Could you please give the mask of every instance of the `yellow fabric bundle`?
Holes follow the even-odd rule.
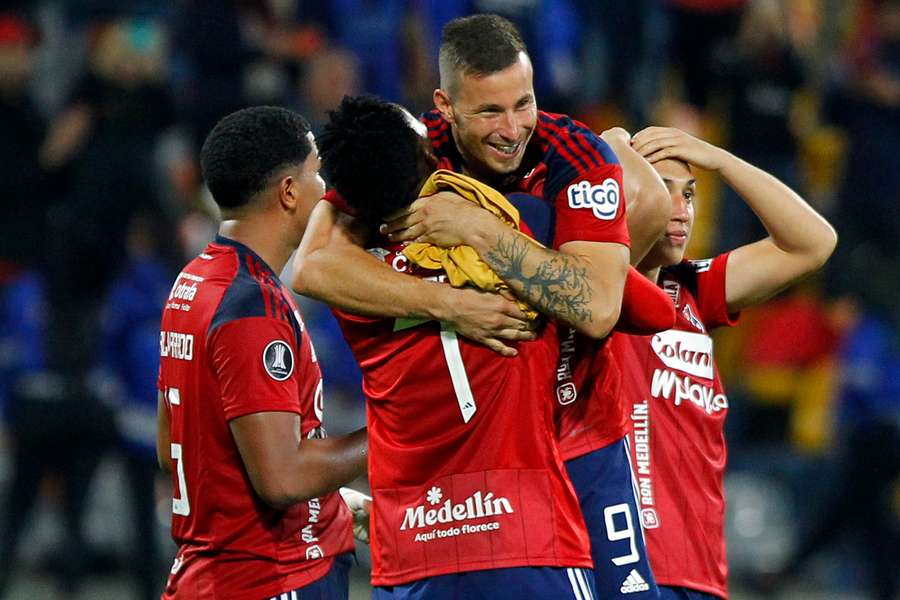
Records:
[[[472,247],[463,245],[449,248],[442,248],[431,244],[415,242],[405,247],[403,253],[413,263],[423,268],[435,270],[440,268],[447,274],[450,284],[456,287],[471,285],[485,291],[495,292],[509,288],[501,278],[483,261]],[[471,177],[445,170],[438,170],[427,179],[420,193],[420,197],[432,195],[440,191],[452,191],[496,215],[507,225],[519,231],[519,212],[501,193]],[[518,301],[520,308],[527,314],[529,319],[537,319],[538,313],[525,303]]]

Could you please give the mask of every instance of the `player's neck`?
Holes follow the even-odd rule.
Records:
[[[661,267],[659,266],[644,269],[638,265],[638,269],[646,278],[655,283],[659,282],[658,281],[659,275]]]
[[[248,247],[262,259],[276,274],[280,274],[291,254],[296,247],[285,241],[282,236],[277,234],[278,228],[264,222],[259,217],[253,218],[249,216],[237,219],[224,220],[219,227],[219,234],[234,240]]]

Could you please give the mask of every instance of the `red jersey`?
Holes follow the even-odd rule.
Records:
[[[622,169],[609,145],[583,124],[567,116],[538,111],[537,124],[521,168],[522,175],[510,177],[499,190],[505,193],[522,192],[543,198],[553,209],[552,247],[556,249],[569,241],[587,241],[629,244],[622,184]],[[569,460],[605,446],[625,436],[629,429],[628,407],[617,393],[620,375],[605,342],[587,338],[566,327],[559,327],[561,351],[555,382],[557,434],[563,459]],[[422,116],[441,167],[462,172],[463,160],[452,138],[449,124],[436,109]]]
[[[472,343],[434,322],[405,323],[401,320],[360,317],[336,311],[341,328],[362,369],[369,438],[369,478],[374,499],[371,520],[372,585],[394,585],[442,574],[522,566],[590,567],[589,541],[575,494],[567,478],[554,440],[550,380],[558,354],[555,329],[549,325],[538,340],[518,344],[519,356],[507,359],[479,344]],[[440,281],[446,277],[439,271],[425,271],[408,263],[400,245],[369,250],[399,271]]]
[[[723,597],[727,597],[727,567],[724,533],[725,496],[722,482],[727,455],[723,429],[728,403],[713,357],[713,343],[707,332],[716,327],[735,324],[737,316],[727,313],[725,290],[727,253],[714,259],[684,262],[661,271],[658,285],[672,297],[677,308],[675,328],[650,336],[616,335],[610,343],[623,371],[623,394],[632,405],[633,434],[631,455],[638,484],[641,514],[651,565],[659,585],[684,587]]]
[[[220,236],[179,273],[163,312],[160,337],[161,359],[159,389],[164,393],[170,422],[172,467],[174,488],[172,534],[179,548],[163,598],[218,598],[258,600],[299,588],[325,575],[336,555],[354,549],[350,514],[337,492],[303,502],[281,512],[264,503],[255,493],[230,430],[228,421],[251,413],[278,411],[300,414],[302,436],[306,439],[325,436],[321,426],[323,408],[322,379],[312,346],[295,303],[274,272],[248,247]]]
[[[571,327],[560,327],[560,359],[555,378],[555,419],[560,452],[565,461],[582,456],[623,438],[628,433],[630,426],[627,400],[620,395],[621,373],[616,358],[611,351],[609,341],[615,333],[601,341],[579,334]]]

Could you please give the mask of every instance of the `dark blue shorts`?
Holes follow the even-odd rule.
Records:
[[[345,553],[335,557],[332,567],[323,577],[303,587],[271,597],[267,600],[348,600],[349,588],[348,573],[354,558],[353,553]]]
[[[706,593],[681,587],[659,586],[661,600],[722,600],[720,597]]]
[[[504,599],[553,600],[594,600],[599,598],[594,587],[593,576],[590,569],[542,567],[520,567],[486,570],[436,576],[397,586],[376,587],[373,591],[372,600],[500,600]]]
[[[636,489],[629,456],[628,440],[625,438],[585,455],[566,462],[566,468],[577,494],[590,539],[596,586],[599,597],[605,599],[619,598],[631,600],[658,599],[658,589],[648,560],[636,497]]]

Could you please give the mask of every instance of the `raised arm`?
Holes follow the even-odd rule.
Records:
[[[624,128],[616,127],[605,131],[600,136],[614,151],[623,169],[624,197],[626,201],[626,216],[631,243],[630,250],[630,264],[637,266],[662,234],[669,219],[671,211],[671,201],[666,187],[661,178],[651,164],[631,147],[631,136]]]
[[[672,128],[651,127],[636,134],[633,140],[634,148],[651,162],[669,158],[681,159],[692,165],[717,172],[736,191],[759,218],[769,234],[767,238],[735,249],[729,257],[726,275],[726,297],[729,310],[736,311],[765,300],[804,276],[819,269],[831,255],[837,243],[837,236],[833,227],[792,190],[773,176],[720,148]]]
[[[285,509],[297,503],[332,492],[365,473],[367,458],[367,436],[364,428],[342,437],[318,439],[302,439],[300,433],[300,418],[297,414],[285,412],[263,412],[250,414],[232,420],[229,424],[243,462],[255,491],[266,503],[277,509]]]
[[[458,333],[507,356],[514,356],[516,351],[502,342],[532,339],[531,325],[524,314],[513,302],[494,294],[487,294],[471,289],[456,289],[397,272],[364,250],[362,237],[348,216],[341,213],[329,202],[321,201],[313,211],[302,242],[296,254],[291,281],[292,288],[297,292],[350,312],[371,316],[431,319],[450,323]]]
[[[506,282],[516,295],[549,317],[568,323],[586,335],[598,338],[605,337],[618,320],[629,259],[629,249],[621,244],[574,241],[563,244],[558,251],[539,247],[522,234],[509,228],[490,213],[451,193],[441,193],[416,201],[382,228],[393,239],[426,242],[444,247],[471,245],[485,262]]]

